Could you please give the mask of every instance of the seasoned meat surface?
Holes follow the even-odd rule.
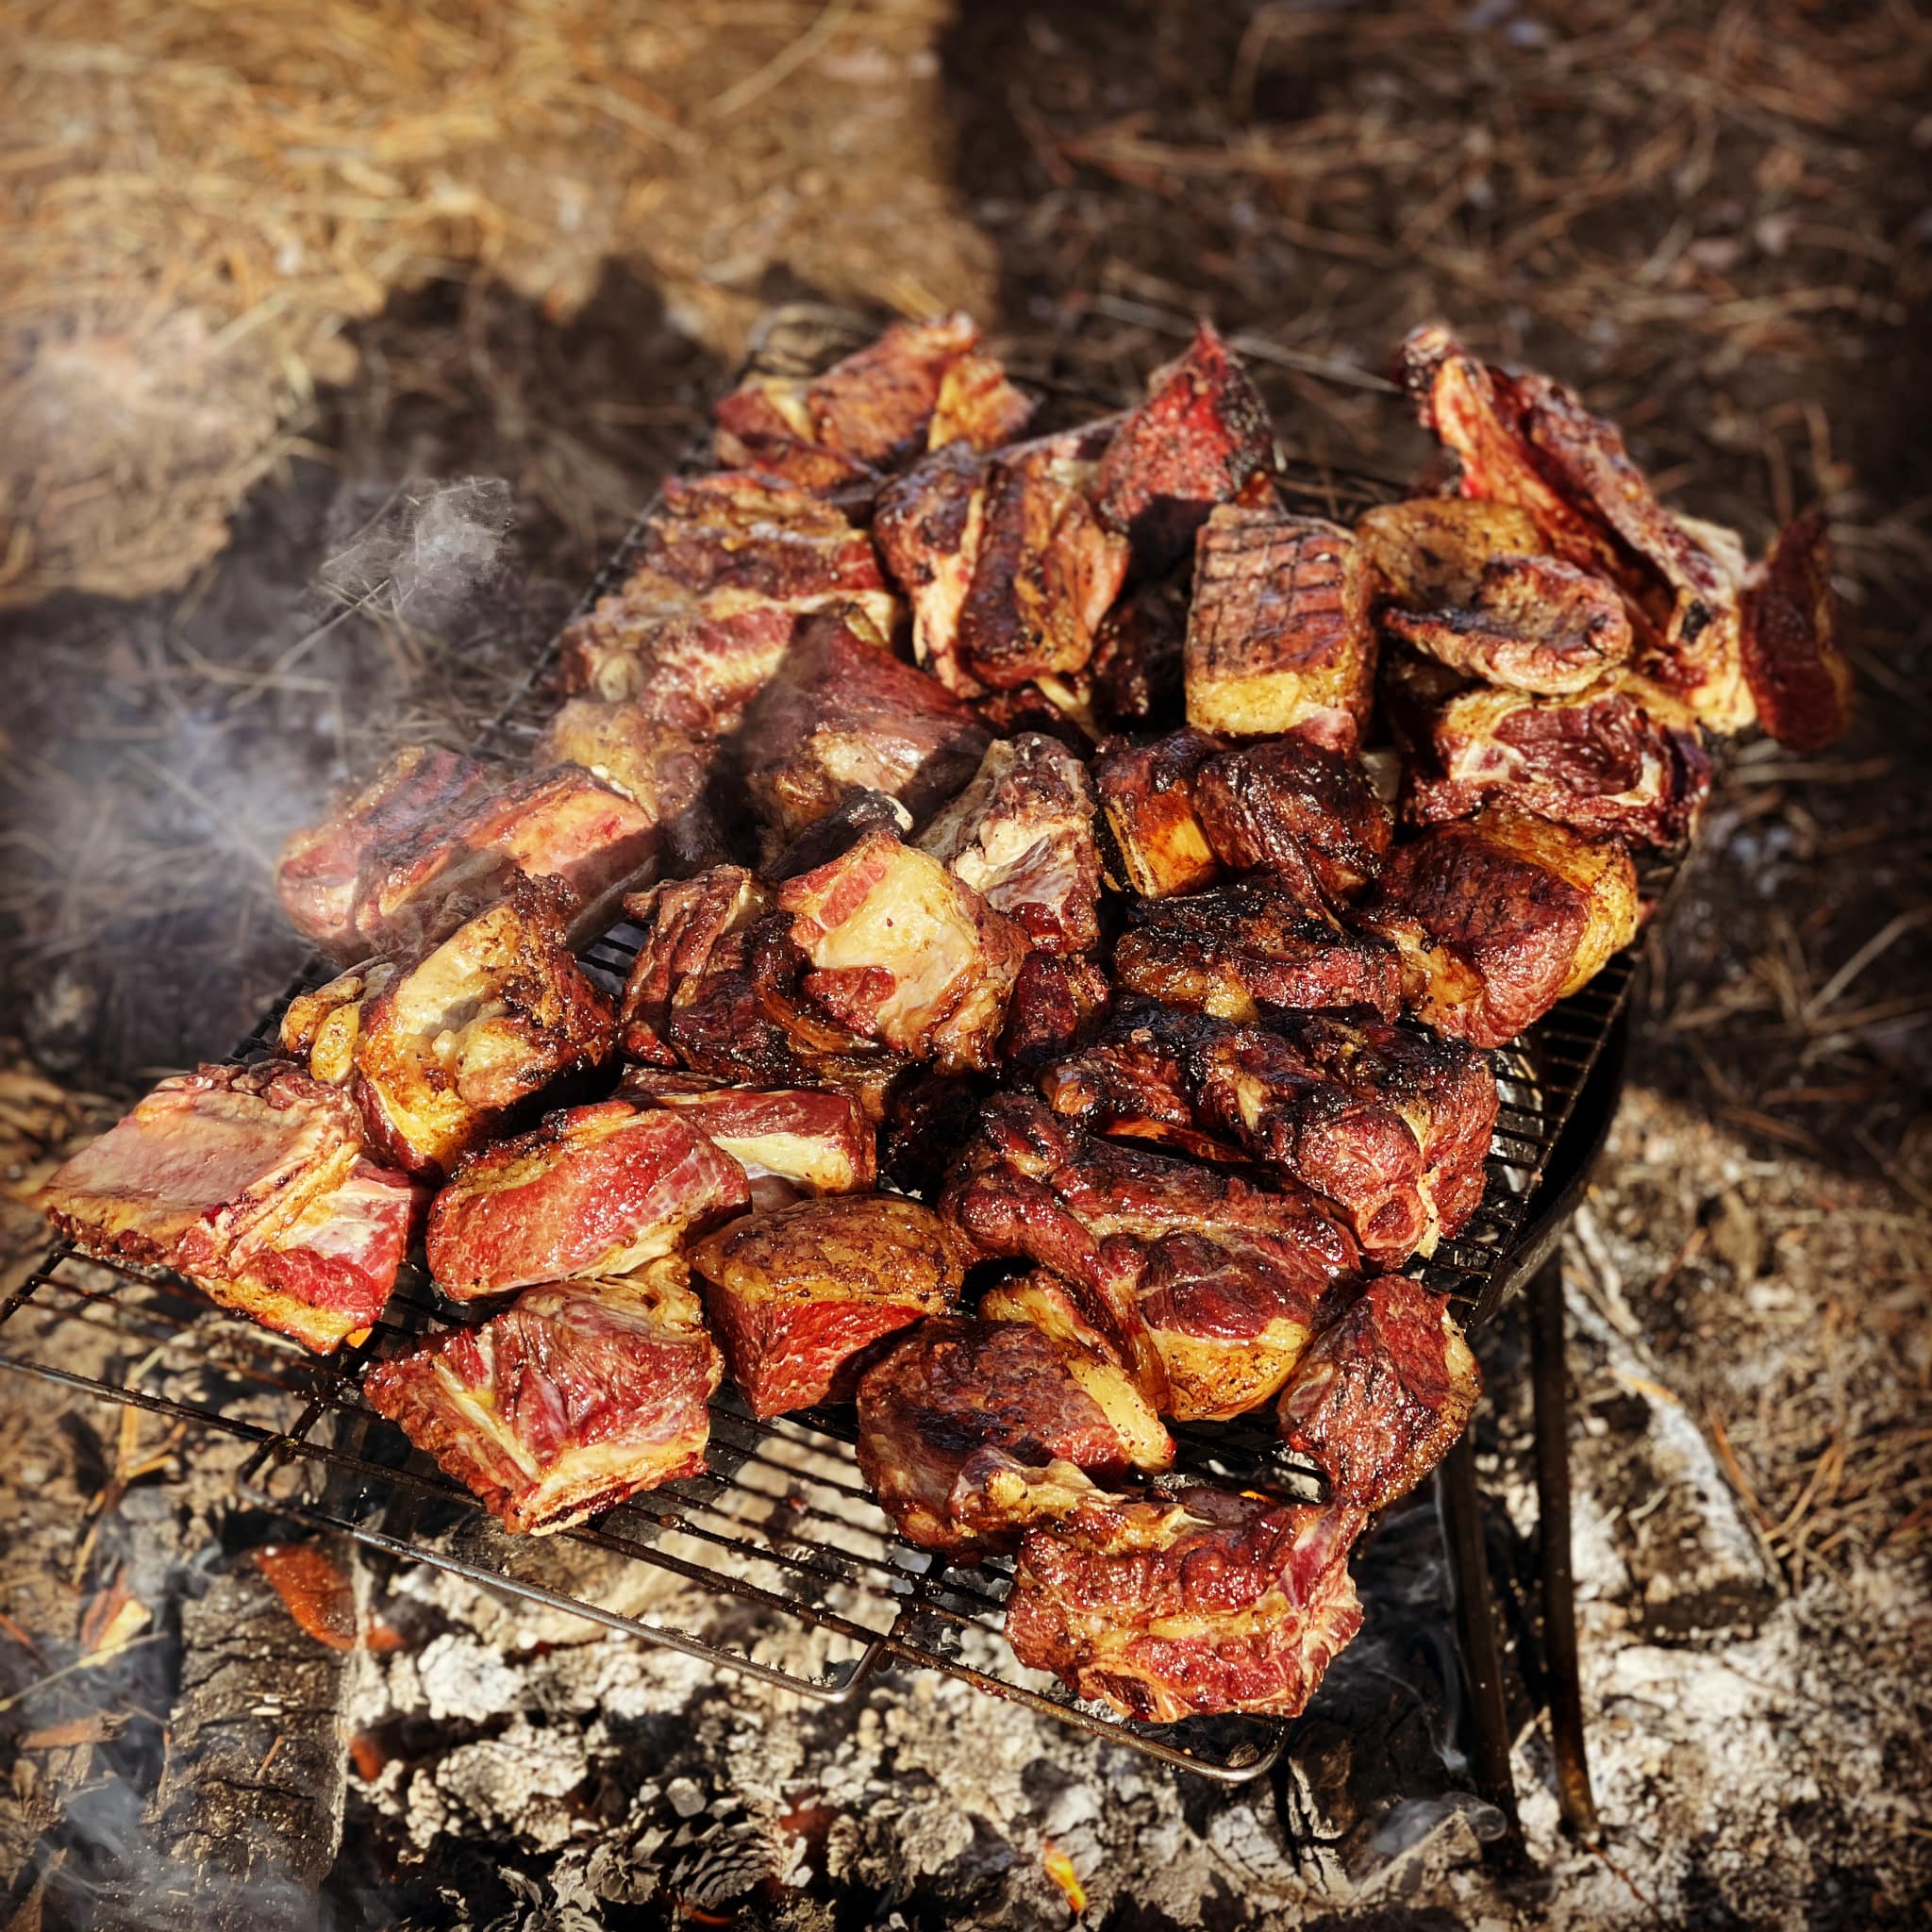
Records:
[[[243,1067],[211,1065],[163,1081],[117,1124],[61,1165],[35,1197],[61,1233],[85,1253],[168,1266],[194,1279],[213,1298],[324,1354],[374,1324],[388,1299],[421,1210],[422,1194],[407,1176],[369,1157],[357,1109],[347,1096],[282,1058]]]
[[[960,696],[977,696],[986,689],[962,658],[959,631],[960,614],[973,581],[984,523],[988,463],[968,442],[955,441],[938,450],[905,475],[890,482],[880,491],[872,529],[879,553],[912,609],[912,644],[917,662]]]
[[[1849,728],[1852,707],[1852,671],[1838,643],[1831,578],[1832,554],[1824,515],[1815,511],[1799,519],[1780,534],[1765,560],[1747,577],[1740,616],[1742,673],[1764,727],[1786,747],[1804,754],[1823,749]]]
[[[509,1308],[478,1327],[445,1329],[409,1353],[373,1364],[362,1382],[372,1405],[472,1492],[511,1533],[555,1534],[650,1488],[703,1470],[709,1430],[708,1403],[723,1369],[679,1259],[669,1256],[625,1278],[566,1282],[527,1290]]]
[[[1202,764],[1193,780],[1195,812],[1211,848],[1230,872],[1277,872],[1320,895],[1337,903],[1357,895],[1381,869],[1392,839],[1392,819],[1357,758],[1292,734],[1217,755]]]
[[[717,865],[691,879],[664,883],[625,901],[625,916],[642,932],[627,980],[621,1009],[622,1043],[626,1058],[669,1066],[678,1063],[668,1040],[672,1009],[678,991],[704,976],[721,941],[769,909],[772,898],[763,884],[742,866]]]
[[[1481,1373],[1444,1296],[1432,1294],[1408,1277],[1391,1274],[1370,1282],[1345,1311],[1318,1334],[1281,1395],[1276,1410],[1281,1439],[1290,1448],[1309,1455],[1327,1477],[1332,1501],[1375,1513],[1424,1480],[1465,1427],[1481,1394]]]
[[[1154,1474],[1170,1465],[1174,1446],[1155,1414],[1121,1370],[1092,1354],[1025,1324],[945,1317],[924,1322],[866,1372],[858,1387],[860,1472],[904,1536],[918,1544],[972,1558],[1015,1546],[1025,1525],[1075,1508],[1099,1481],[1117,1481],[1135,1469]]]
[[[1188,598],[1172,577],[1141,584],[1116,602],[1098,627],[1091,667],[1093,710],[1101,726],[1116,731],[1164,724],[1179,717],[1183,704],[1183,659]]]
[[[751,1215],[715,1233],[692,1249],[691,1265],[707,1283],[707,1300],[735,1379],[756,1415],[766,1416],[849,1398],[869,1349],[884,1336],[955,1306],[964,1275],[956,1239],[931,1210],[895,1195],[849,1192]]]
[[[1016,978],[999,1053],[999,1064],[1010,1074],[1025,1078],[1045,1063],[1070,1052],[1082,1041],[1113,995],[1111,984],[1104,968],[1093,958],[1029,952]]]
[[[768,1090],[730,1087],[697,1092],[660,1091],[651,1096],[656,1104],[671,1108],[745,1170],[755,1207],[787,1205],[778,1195],[845,1193],[869,1190],[876,1178],[876,1134],[861,1105],[849,1093],[804,1089]],[[620,1097],[637,1098],[625,1085]]]
[[[1147,900],[1194,891],[1220,876],[1220,863],[1196,809],[1192,783],[1205,763],[1224,749],[1224,741],[1189,727],[1147,744],[1116,738],[1103,744],[1093,765],[1093,781],[1118,861],[1116,885]]]

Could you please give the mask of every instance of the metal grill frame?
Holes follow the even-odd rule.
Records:
[[[809,1675],[676,1623],[650,1620],[516,1572],[535,1540],[505,1537],[468,1494],[362,1402],[358,1374],[368,1358],[412,1345],[427,1327],[463,1319],[412,1265],[367,1341],[325,1359],[223,1309],[168,1272],[92,1258],[58,1241],[0,1308],[0,1367],[192,1424],[213,1427],[255,1445],[240,1476],[245,1493],[397,1558],[419,1561],[814,1700],[847,1701],[886,1663],[930,1668],[1207,1778],[1233,1785],[1261,1775],[1276,1761],[1292,1729],[1286,1721],[1220,1717],[1161,1726],[1132,1723],[1016,1664],[999,1633],[1009,1563],[959,1570],[898,1540],[856,1476],[849,1409],[759,1422],[727,1391],[713,1404],[712,1473],[652,1491],[566,1535],[570,1541],[668,1572],[724,1606],[742,1605],[815,1627],[852,1653]],[[1504,1094],[1483,1205],[1462,1232],[1412,1272],[1462,1305],[1466,1324],[1487,1322],[1549,1250],[1570,1203],[1551,1170],[1584,1090],[1622,1018],[1639,960],[1633,946],[1496,1058]],[[869,335],[862,321],[840,310],[797,304],[771,312],[753,340],[747,375],[810,375]],[[1254,1422],[1177,1430],[1183,1470],[1291,1490],[1307,1475]],[[560,641],[552,640],[470,748],[479,758],[523,762],[546,720]],[[1286,459],[1283,492],[1299,509],[1344,521],[1406,492],[1381,478]],[[115,1382],[60,1360],[77,1324],[140,1350],[133,1371]],[[287,1003],[337,970],[318,957],[304,967],[230,1058],[248,1060],[271,1053]],[[621,585],[657,502],[655,495],[580,600],[575,616]],[[1049,415],[1115,404],[1041,372],[1020,372]],[[582,956],[592,974],[621,986],[637,937],[622,925]],[[1571,1141],[1601,1137],[1615,1095],[1591,1108]],[[1660,901],[1677,870],[1666,865],[1645,874],[1644,897]],[[164,1393],[141,1384],[162,1373],[198,1385]],[[322,1474],[321,1494],[298,1491],[303,1473]],[[272,1400],[289,1416],[278,1424],[259,1412]]]

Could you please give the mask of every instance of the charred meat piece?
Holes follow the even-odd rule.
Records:
[[[405,1175],[369,1158],[355,1106],[346,1095],[281,1058],[242,1066],[208,1066],[165,1080],[116,1125],[57,1169],[36,1199],[64,1237],[85,1253],[167,1266],[194,1279],[212,1298],[323,1354],[371,1327],[384,1308],[420,1213],[422,1193]]]
[[[505,1311],[476,1328],[449,1328],[410,1353],[373,1364],[362,1382],[370,1402],[513,1533],[555,1534],[655,1486],[703,1471],[709,1430],[708,1401],[723,1374],[682,1261],[669,1256],[622,1279],[574,1281],[529,1289]]]
[[[1198,538],[1193,595],[1185,646],[1186,706],[1190,724],[1237,737],[1271,736],[1293,730],[1347,752],[1356,748],[1373,703],[1375,648],[1369,614],[1369,572],[1352,535],[1335,525],[1273,509],[1223,506],[1211,514]]]
[[[973,782],[934,819],[916,842],[1002,913],[1018,923],[1031,947],[1043,952],[1080,953],[1091,950],[1098,941],[1099,858],[1093,831],[1094,801],[1086,769],[1071,752],[1052,739],[1030,733],[991,743]]]
[[[1158,575],[1184,557],[1215,505],[1254,501],[1268,491],[1274,463],[1273,434],[1266,408],[1243,369],[1210,325],[1203,323],[1186,355],[1155,372],[1147,398],[1122,425],[1108,447],[1093,490],[1101,522],[1130,538],[1137,575]]]
[[[692,1267],[707,1282],[707,1300],[735,1380],[756,1415],[768,1416],[850,1398],[867,1350],[882,1337],[955,1306],[964,1276],[955,1239],[930,1209],[898,1196],[854,1192],[750,1215],[703,1241],[691,1253]]]
[[[853,612],[836,610],[808,619],[776,675],[748,713],[739,745],[741,767],[751,804],[780,847],[858,791],[878,791],[895,797],[922,823],[968,781],[983,757],[991,736],[968,708],[932,676],[890,656]]]
[[[990,1074],[942,1073],[929,1066],[915,1069],[893,1092],[880,1133],[880,1179],[889,1189],[930,1202],[938,1201],[956,1150],[971,1133],[992,1083]]]
[[[788,1205],[801,1194],[837,1194],[870,1190],[876,1177],[875,1131],[857,1100],[843,1092],[798,1089],[771,1091],[727,1088],[701,1093],[660,1092],[653,1096],[658,1105],[671,1108],[745,1170],[755,1208]]]
[[[1479,1368],[1446,1302],[1404,1275],[1388,1275],[1369,1283],[1350,1307],[1317,1336],[1282,1393],[1276,1411],[1281,1439],[1290,1448],[1309,1455],[1327,1477],[1332,1501],[1373,1514],[1407,1493],[1432,1471],[1465,1427],[1482,1392]]]
[[[803,986],[810,997],[843,1024],[915,1058],[936,1058],[944,1069],[983,1068],[991,1064],[1011,989],[1027,946],[1022,929],[929,855],[906,845],[891,832],[876,829],[840,858],[778,888],[778,906],[792,916],[791,937],[812,962]]]
[[[1010,449],[990,461],[973,544],[971,580],[958,613],[957,648],[967,671],[985,687],[1006,691],[1030,680],[1081,674],[1093,654],[1096,630],[1122,588],[1128,558],[1127,542],[1099,524],[1087,492],[1107,431],[1104,427],[1077,431]]]
[[[1484,1157],[1497,1110],[1497,1086],[1486,1061],[1468,1048],[1363,1016],[1289,1016],[1278,1031],[1131,999],[1116,1009],[1091,1046],[1045,1069],[1040,1090],[1056,1112],[1094,1131],[1162,1141],[1210,1158],[1262,1159],[1341,1208],[1364,1252],[1387,1266],[1435,1249],[1440,1234],[1454,1233],[1481,1198]]]
[[[1105,969],[1091,958],[1029,952],[1015,981],[999,1054],[1000,1065],[1025,1077],[1041,1066],[1074,1050],[1113,995]]]
[[[1361,1612],[1347,1568],[1347,1553],[1363,1521],[1359,1510],[1275,1504],[1260,1497],[1192,1486],[1160,1501],[1121,1498],[1089,1507],[1067,1524],[1031,1530],[1022,1544],[1007,1614],[1007,1636],[1022,1664],[1053,1672],[1080,1696],[1099,1699],[1130,1719],[1164,1723],[1220,1711],[1294,1716],[1307,1705],[1330,1661],[1360,1629]]]
[[[1574,696],[1542,698],[1478,686],[1407,714],[1399,698],[1390,711],[1411,754],[1406,767],[1405,817],[1421,824],[1465,817],[1495,799],[1582,832],[1613,835],[1628,842],[1668,848],[1690,838],[1711,789],[1711,766],[1692,714],[1669,693],[1624,672]]]
[[[744,868],[728,864],[715,867],[688,880],[664,883],[625,901],[625,914],[642,933],[627,980],[621,1011],[622,1044],[626,1058],[664,1066],[678,1064],[668,1039],[673,1004],[681,987],[695,983],[707,972],[719,942],[771,908],[768,890]]]
[[[1401,977],[1395,954],[1374,938],[1341,931],[1318,903],[1280,875],[1257,875],[1208,891],[1129,907],[1129,925],[1115,948],[1115,974],[1119,987],[1231,1019],[1253,1021],[1268,1007],[1309,1008],[1368,1006],[1391,1018],[1400,1008]]]
[[[1714,731],[1736,731],[1752,720],[1752,699],[1740,674],[1739,601],[1745,558],[1734,534],[1679,517],[1659,505],[1613,426],[1585,410],[1573,391],[1539,374],[1512,375],[1476,360],[1441,325],[1413,331],[1403,346],[1404,374],[1424,423],[1460,459],[1462,494],[1515,505],[1535,520],[1546,548],[1572,564],[1617,581],[1643,617],[1649,636],[1638,668],[1674,692]]]
[[[1222,741],[1199,730],[1184,729],[1147,745],[1113,739],[1103,745],[1093,766],[1094,783],[1118,860],[1116,885],[1149,900],[1196,890],[1219,877],[1221,866],[1194,808],[1193,780],[1205,762],[1224,749]]]
[[[316,825],[291,836],[282,849],[274,874],[277,894],[294,928],[340,961],[357,958],[365,948],[356,924],[366,874],[375,855],[385,846],[420,838],[425,827],[461,819],[477,800],[496,790],[499,778],[487,767],[450,750],[413,744],[397,752],[373,780]]]
[[[1635,868],[1624,849],[1499,804],[1466,822],[1437,825],[1397,850],[1373,898],[1360,913],[1363,924],[1389,940],[1400,952],[1404,998],[1420,1018],[1440,1030],[1486,1048],[1504,1044],[1588,981],[1638,930]]]
[[[658,721],[651,704],[636,699],[612,702],[580,696],[568,701],[556,712],[538,743],[537,763],[575,765],[640,805],[660,827],[690,813],[702,800],[713,754],[711,745]]]
[[[941,1209],[987,1257],[1027,1258],[1064,1280],[1085,1328],[1100,1338],[1161,1412],[1184,1420],[1232,1417],[1267,1400],[1283,1383],[1307,1340],[1316,1301],[1332,1283],[1356,1272],[1358,1250],[1335,1211],[1291,1182],[1269,1185],[1102,1140],[1056,1115],[1038,1099],[1010,1093],[990,1100],[949,1183]]]
[[[1196,814],[1215,855],[1233,872],[1279,872],[1335,903],[1353,897],[1380,871],[1392,839],[1392,820],[1358,758],[1299,736],[1291,735],[1216,756],[1203,763],[1192,785]]]
[[[1170,578],[1144,584],[1115,604],[1099,627],[1091,666],[1093,711],[1103,727],[1117,731],[1177,720],[1183,706],[1183,664],[1187,597]]]
[[[1156,1474],[1171,1465],[1174,1446],[1152,1409],[1118,1367],[1027,1324],[942,1317],[924,1322],[867,1371],[858,1384],[858,1465],[881,1505],[909,1541],[970,1560],[1016,1546],[1026,1525],[1061,1515],[1094,1493],[1093,1481],[1118,1481],[1134,1469]]]
[[[1806,754],[1824,748],[1849,728],[1852,706],[1852,672],[1837,642],[1835,605],[1831,586],[1832,553],[1824,517],[1815,510],[1788,526],[1746,580],[1740,620],[1742,672],[1764,728],[1790,749]]]
[[[979,347],[980,332],[968,317],[958,314],[929,323],[896,322],[874,342],[812,378],[754,376],[715,406],[718,458],[769,472],[805,490],[827,491],[905,464],[924,448],[962,436],[993,447],[1023,427],[1029,407]]]
[[[1466,609],[1471,606],[1487,565],[1496,558],[1546,556],[1549,549],[1535,517],[1513,504],[1472,496],[1421,497],[1379,506],[1366,512],[1354,526],[1357,541],[1373,573],[1375,601],[1416,614],[1434,609]]]
[[[761,869],[762,879],[774,886],[814,870],[843,856],[866,835],[881,828],[906,841],[913,830],[912,816],[899,801],[884,791],[868,791],[853,793],[837,809],[817,820]]]
[[[953,691],[967,697],[979,695],[985,688],[961,658],[958,620],[971,586],[980,544],[986,500],[987,459],[964,442],[954,442],[880,490],[872,530],[881,558],[907,597],[912,615],[912,641],[916,660]]]
[[[460,1301],[577,1276],[622,1274],[675,1249],[686,1236],[748,1208],[750,1200],[745,1171],[675,1110],[637,1108],[619,1099],[553,1112],[530,1132],[491,1143],[465,1158],[431,1207],[425,1247],[431,1274],[444,1292]]]
[[[610,1003],[580,969],[565,943],[572,902],[565,889],[549,879],[518,881],[505,900],[472,920],[413,965],[386,980],[360,1004],[354,1022],[354,1091],[375,1145],[410,1172],[435,1177],[499,1125],[509,1111],[564,1077],[601,1064],[612,1051],[615,1018]],[[285,1045],[311,1051],[316,1041],[285,1033]]]

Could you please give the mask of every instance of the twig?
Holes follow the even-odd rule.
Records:
[[[831,0],[802,34],[755,73],[716,97],[709,106],[708,113],[719,118],[729,117],[785,80],[826,43],[854,8],[855,0]]]
[[[0,1714],[12,1709],[15,1706],[56,1682],[82,1671],[111,1663],[133,1649],[158,1641],[164,1633],[154,1631],[128,1640],[108,1649],[84,1656],[50,1673],[0,1701]]]

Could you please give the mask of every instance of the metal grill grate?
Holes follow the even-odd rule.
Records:
[[[85,1259],[58,1242],[0,1308],[0,1365],[191,1424],[211,1425],[253,1444],[242,1479],[286,1511],[379,1547],[822,1701],[848,1699],[882,1663],[926,1666],[1211,1778],[1234,1783],[1263,1774],[1280,1754],[1290,1727],[1273,1720],[1223,1717],[1158,1727],[1127,1722],[1018,1665],[1000,1632],[1010,1565],[955,1568],[899,1541],[857,1477],[849,1411],[758,1422],[727,1391],[714,1405],[709,1473],[651,1492],[558,1540],[511,1539],[362,1400],[358,1381],[365,1360],[409,1347],[422,1333],[459,1317],[412,1268],[365,1344],[327,1361],[217,1307],[191,1285],[162,1272]],[[1637,962],[1627,952],[1497,1059],[1505,1089],[1483,1208],[1420,1273],[1484,1321],[1524,1275],[1545,1208],[1538,1190],[1624,1005]],[[1261,1424],[1180,1429],[1183,1470],[1291,1491],[1305,1479]],[[848,315],[802,307],[775,311],[754,345],[749,367],[759,374],[807,374],[849,349],[862,333]],[[553,643],[476,741],[477,755],[522,761],[548,715]],[[1378,480],[1290,463],[1284,488],[1297,507],[1343,521],[1399,492]],[[584,956],[591,972],[621,985],[637,938],[622,926]],[[267,1053],[288,999],[334,971],[319,959],[299,976],[234,1057]],[[1047,419],[1091,413],[1099,399],[1031,371]],[[579,608],[614,589],[625,573],[639,536],[635,525]],[[795,1625],[800,1641],[774,1641],[774,1617]],[[1670,881],[1663,873],[1643,881],[1655,898]]]

